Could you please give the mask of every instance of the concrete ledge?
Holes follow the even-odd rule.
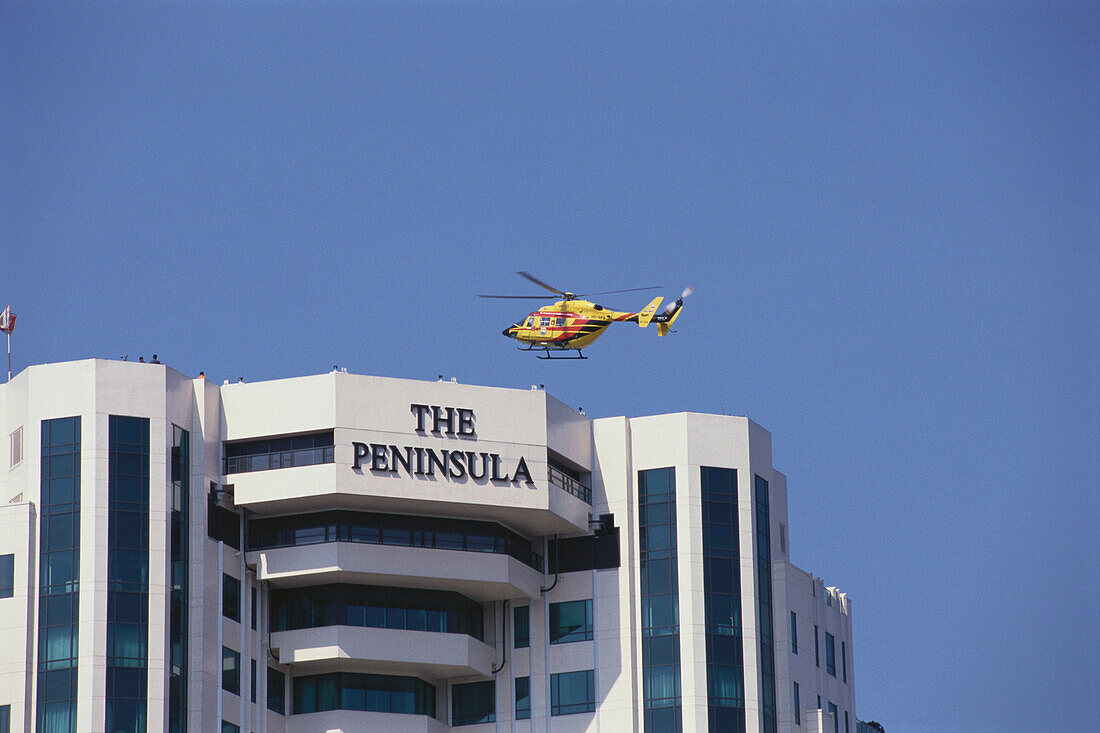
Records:
[[[502,554],[342,542],[335,542],[248,552],[246,561],[257,568],[258,577],[280,587],[300,587],[334,583],[349,583],[456,591],[478,602],[518,598],[538,598],[544,575],[509,555]]]
[[[430,680],[442,680],[450,677],[474,675],[490,677],[496,654],[492,647],[465,634],[344,626],[330,626],[317,628],[275,632],[271,637],[272,648],[277,649],[280,663],[293,665],[295,674],[347,671],[418,676]]]
[[[337,710],[333,711],[290,716],[286,718],[286,733],[314,733],[321,731],[328,733],[360,733],[367,731],[374,733],[444,733],[450,729],[445,723],[424,715],[366,712]],[[441,701],[437,693],[437,711],[440,705],[446,703],[445,699]]]

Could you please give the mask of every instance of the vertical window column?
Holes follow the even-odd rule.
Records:
[[[701,495],[703,506],[703,539],[706,655],[708,719],[710,730],[743,733],[746,729],[739,565],[737,500],[737,475],[734,469],[701,467]]]
[[[39,632],[36,730],[40,733],[76,733],[77,689],[76,691],[79,591],[80,489],[81,419],[77,416],[43,421],[41,425],[41,497],[42,527],[40,539]]]
[[[772,578],[770,558],[770,529],[769,486],[767,481],[757,475],[755,479],[755,492],[758,586],[759,632],[761,667],[761,684],[763,696],[763,706],[764,733],[777,733],[775,670],[774,651]]]
[[[188,645],[189,563],[189,511],[190,505],[189,432],[173,425],[173,441],[170,466],[172,487],[170,529],[171,575],[170,580],[169,621],[170,648],[169,657],[169,733],[184,733],[187,729],[187,667]]]
[[[110,415],[109,419],[107,637],[105,727],[109,732],[144,733],[147,728],[148,606],[149,530],[149,419]]]
[[[639,497],[640,563],[642,607],[644,729],[651,733],[679,733],[682,729],[679,632],[678,619],[678,582],[676,545],[675,474],[673,467],[638,472]]]

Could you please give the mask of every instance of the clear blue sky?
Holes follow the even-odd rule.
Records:
[[[535,382],[594,416],[691,410],[747,414],[773,432],[776,466],[789,476],[793,559],[854,597],[858,715],[882,721],[889,732],[1081,730],[1095,722],[1100,616],[1098,514],[1100,207],[1100,10],[1095,3],[908,2],[739,4],[435,2],[0,3],[0,300],[20,316],[13,340],[15,366],[79,358],[153,355],[184,373],[254,380],[323,372],[338,364],[354,372],[525,387]],[[609,332],[583,362],[545,363],[518,352],[499,330],[526,312],[524,302],[478,300],[479,292],[528,293],[520,269],[577,292],[660,285],[672,296],[689,283],[698,289],[669,338],[625,325]],[[605,298],[610,307],[639,309],[648,294]]]

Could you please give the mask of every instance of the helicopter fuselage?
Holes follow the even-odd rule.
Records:
[[[531,313],[522,321],[503,330],[502,334],[537,349],[570,349],[579,350],[596,341],[613,322],[638,322],[638,313],[613,311],[586,300],[563,300],[541,308]]]

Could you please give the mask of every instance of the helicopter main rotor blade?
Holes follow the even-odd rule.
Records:
[[[554,288],[525,271],[518,271],[517,273],[534,283],[558,295],[565,295],[564,291]]]
[[[590,293],[584,293],[585,298],[590,295],[600,295],[621,293],[643,291],[648,290],[661,289],[661,286],[650,286],[652,287],[647,287],[627,289],[607,291],[602,291]]]
[[[521,299],[545,301],[549,299],[545,296],[530,296],[508,295],[479,294],[478,297],[500,299]]]

